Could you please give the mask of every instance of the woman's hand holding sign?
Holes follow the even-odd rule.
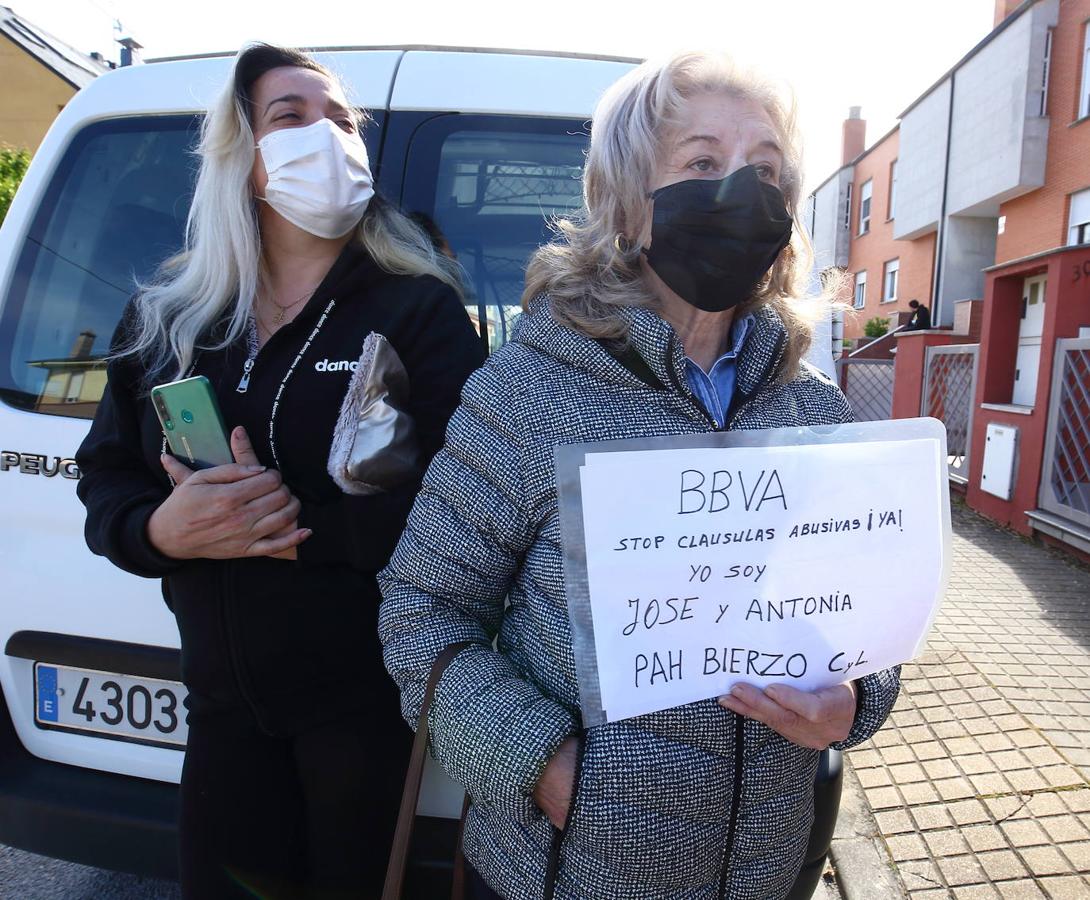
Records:
[[[783,684],[772,685],[763,690],[747,684],[736,684],[728,694],[718,698],[719,704],[730,711],[762,722],[795,744],[813,749],[822,750],[848,736],[854,720],[857,698],[854,683],[849,683],[813,691],[802,691]]]

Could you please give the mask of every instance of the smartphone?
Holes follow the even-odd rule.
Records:
[[[196,376],[153,387],[151,397],[171,452],[183,462],[195,469],[209,468],[234,462],[222,416],[208,379],[203,376]]]

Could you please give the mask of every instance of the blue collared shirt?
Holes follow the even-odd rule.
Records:
[[[712,366],[710,372],[705,372],[688,356],[685,360],[685,369],[686,379],[694,394],[704,407],[713,417],[720,428],[725,426],[726,413],[729,409],[736,381],[736,358],[755,319],[752,314],[733,322],[730,332],[731,349],[719,357]]]

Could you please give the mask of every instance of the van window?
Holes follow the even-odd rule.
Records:
[[[42,413],[92,419],[105,386],[105,356],[122,311],[137,281],[150,278],[161,262],[181,248],[197,167],[194,149],[200,117],[188,116],[129,117],[94,123],[76,134],[51,179],[20,251],[0,322],[0,397],[9,404]],[[383,114],[363,134],[374,159]]]
[[[446,115],[434,117],[415,129],[409,151],[401,203],[406,212],[426,215],[434,224],[433,238],[456,256],[468,275],[467,310],[491,352],[506,341],[519,314],[526,264],[534,249],[553,238],[548,219],[578,211],[582,206],[582,169],[588,138],[584,121],[495,116]],[[398,115],[391,115],[391,127]]]
[[[195,140],[197,121],[191,116],[120,119],[93,124],[76,135],[60,163],[32,221],[16,267],[0,324],[0,389],[8,402],[37,412],[92,418],[105,384],[104,358],[122,309],[133,292],[135,279],[148,278],[160,263],[179,248],[190,201],[195,161],[187,152]]]

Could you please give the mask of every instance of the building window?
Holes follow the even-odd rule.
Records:
[[[897,300],[897,290],[899,270],[899,259],[895,259],[885,263],[884,268],[883,280],[882,303],[891,302]]]
[[[1073,245],[1090,243],[1090,188],[1073,194],[1070,198],[1069,229],[1068,244]]]
[[[846,230],[850,228],[850,223],[852,204],[852,184],[848,183],[846,186],[846,194],[844,210],[843,227]]]
[[[75,403],[79,401],[83,386],[84,377],[84,373],[78,372],[72,375],[70,379],[65,398],[65,403]]]
[[[897,170],[898,160],[894,160],[890,165],[889,178],[888,211],[887,217],[890,221],[895,218],[896,202],[897,176]]]
[[[1084,28],[1084,40],[1082,65],[1081,88],[1079,96],[1079,118],[1090,116],[1090,22]]]
[[[1041,95],[1039,111],[1039,115],[1043,117],[1047,115],[1047,99],[1049,83],[1050,71],[1053,30],[1051,28],[1046,31],[1046,36],[1044,53]]]
[[[872,180],[869,180],[862,185],[860,193],[859,228],[859,236],[869,232],[872,196]]]
[[[854,294],[854,308],[859,309],[864,308],[866,300],[866,290],[867,274],[865,270],[860,272],[855,273]]]

